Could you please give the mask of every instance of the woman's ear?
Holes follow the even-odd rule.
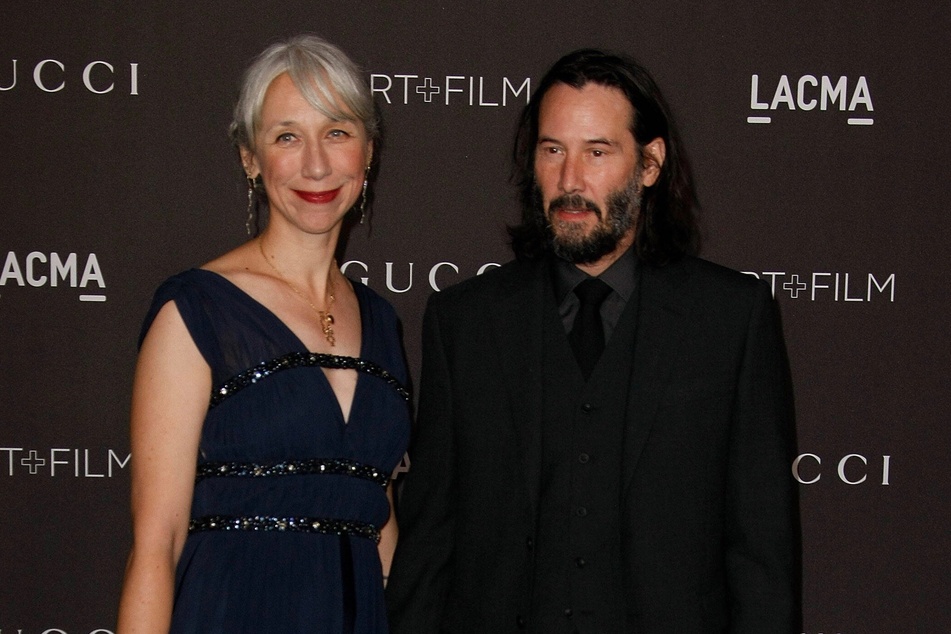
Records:
[[[257,166],[256,160],[253,151],[243,145],[239,150],[242,164],[248,178],[254,179],[259,175],[260,171]]]

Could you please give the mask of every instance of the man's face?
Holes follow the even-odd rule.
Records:
[[[653,170],[649,178],[640,168],[641,154],[631,131],[634,113],[631,104],[620,90],[593,83],[585,84],[581,89],[558,83],[546,92],[540,105],[538,139],[534,160],[536,186],[555,253],[566,260],[579,264],[595,263],[608,255],[611,262],[633,243],[642,186],[654,183],[658,170]]]

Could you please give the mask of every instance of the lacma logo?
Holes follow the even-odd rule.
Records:
[[[36,250],[18,258],[14,250],[7,253],[0,274],[0,289],[7,286],[54,287],[65,286],[84,289],[92,288],[105,289],[106,285],[96,253],[86,255],[81,268],[79,256],[75,253],[63,255],[54,252],[47,254]],[[80,301],[102,302],[106,301],[105,293],[85,293],[79,296]]]
[[[784,112],[799,111],[836,111],[849,113],[846,124],[870,126],[874,124],[872,113],[874,109],[867,79],[864,75],[852,81],[846,76],[834,77],[826,75],[819,77],[808,74],[792,78],[785,74],[774,80],[754,73],[751,77],[750,108],[754,111]],[[746,122],[753,124],[768,124],[772,122],[772,115],[750,115]]]
[[[507,77],[493,79],[482,76],[448,75],[443,77],[412,74],[379,74],[375,73],[370,76],[371,92],[375,95],[380,94],[387,104],[407,105],[411,103],[418,103],[483,107],[503,107],[517,103],[528,103],[531,93],[530,78],[512,80]]]

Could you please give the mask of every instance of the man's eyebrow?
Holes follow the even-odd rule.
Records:
[[[618,145],[618,142],[604,137],[598,137],[596,138],[588,139],[583,143],[590,145],[590,144],[614,146]],[[552,137],[542,136],[538,138],[538,143],[561,143],[558,139]]]

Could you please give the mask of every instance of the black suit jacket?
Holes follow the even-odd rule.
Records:
[[[781,330],[769,287],[756,279],[693,257],[662,267],[640,265],[637,321],[624,441],[620,510],[626,622],[617,624],[617,632],[659,633],[726,632],[768,634],[799,632],[798,507],[790,466],[794,453],[792,396]],[[394,634],[531,632],[533,549],[538,504],[541,451],[541,337],[543,320],[557,318],[548,280],[548,262],[512,263],[431,296],[424,320],[423,359],[418,418],[410,453],[411,465],[399,503],[400,539],[386,592]]]

